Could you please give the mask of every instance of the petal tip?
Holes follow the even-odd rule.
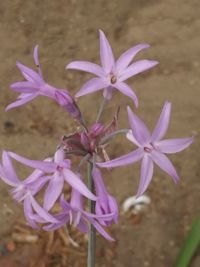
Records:
[[[9,104],[5,109],[6,112],[12,109],[14,107],[10,106],[13,104]]]
[[[70,69],[72,64],[73,63],[68,63],[65,67],[65,69]]]

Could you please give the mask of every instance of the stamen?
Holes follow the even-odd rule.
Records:
[[[112,75],[111,78],[111,83],[114,84],[116,83],[117,79],[115,75]]]
[[[63,169],[63,167],[59,165],[56,167],[57,171],[62,171]]]
[[[69,221],[71,226],[73,222],[73,215],[71,210],[69,213],[69,218],[70,220]]]
[[[73,225],[74,225],[75,228],[79,223],[81,218],[81,213],[82,212],[78,211],[75,216]]]
[[[153,150],[152,149],[148,147],[144,147],[144,151],[148,153],[149,153]]]

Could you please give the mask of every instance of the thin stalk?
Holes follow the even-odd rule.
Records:
[[[121,134],[127,134],[129,130],[130,129],[122,129],[118,130],[108,135],[103,138],[102,139],[100,143],[98,144],[103,145],[104,144],[114,137]]]
[[[87,267],[95,267],[96,243],[96,230],[92,224],[90,223],[89,227],[88,240],[88,256]],[[95,157],[93,157],[93,161],[92,162],[88,162],[88,184],[89,190],[93,193],[95,193],[95,188],[92,176],[92,170],[95,163]],[[100,108],[96,119],[96,123],[99,122],[100,119],[104,109],[106,102],[107,104],[107,99],[104,98],[100,106]],[[91,200],[88,200],[89,212],[91,213],[95,213],[95,202]]]
[[[99,122],[100,119],[103,112],[105,106],[107,102],[107,99],[103,98],[103,102],[102,100],[99,111],[97,116],[96,123]]]
[[[95,260],[96,242],[96,231],[93,225],[91,223],[89,226],[88,243],[88,258],[87,267],[95,267]],[[91,192],[94,193],[95,193],[94,184],[92,177],[92,173],[93,163],[89,162],[88,163],[88,186]],[[89,210],[90,213],[95,213],[95,202],[91,200],[88,200]]]
[[[77,172],[80,172],[81,167],[83,166],[85,162],[89,160],[91,156],[91,154],[87,153],[89,154],[87,154],[83,157],[78,165],[77,170]]]

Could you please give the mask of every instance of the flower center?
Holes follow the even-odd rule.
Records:
[[[117,80],[117,77],[115,75],[111,74],[111,80],[110,78],[111,84],[115,84]]]
[[[56,168],[58,172],[59,170],[59,172],[63,171],[63,166],[58,165]]]
[[[144,147],[144,151],[148,153],[151,153],[154,148],[152,143],[148,144],[150,145]]]

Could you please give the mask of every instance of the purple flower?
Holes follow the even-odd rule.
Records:
[[[110,236],[97,221],[96,218],[99,217],[94,214],[89,213],[83,210],[83,196],[76,190],[72,188],[72,190],[70,202],[65,201],[64,197],[62,194],[60,201],[61,206],[62,208],[62,212],[54,216],[59,221],[56,223],[51,223],[48,225],[43,227],[44,230],[48,231],[52,231],[57,229],[68,223],[73,224],[73,226],[78,228],[81,232],[86,233],[89,231],[88,227],[88,223],[91,223],[102,236],[107,239],[111,241],[115,241]],[[101,216],[104,218],[109,218],[113,215],[107,214],[109,215]]]
[[[97,195],[97,199],[96,203],[95,208],[96,215],[100,216],[108,214],[113,214],[113,217],[106,219],[108,218],[102,219],[101,217],[97,220],[102,224],[100,225],[106,226],[110,225],[112,222],[113,221],[116,223],[118,223],[118,217],[119,215],[118,206],[115,198],[108,193],[104,184],[101,174],[100,170],[96,168],[93,168],[92,175],[95,186],[96,193]]]
[[[7,184],[13,187],[11,193],[14,199],[18,202],[23,202],[24,208],[24,212],[26,219],[33,228],[38,228],[38,227],[34,219],[33,219],[36,214],[44,220],[48,221],[52,223],[57,223],[58,221],[43,208],[38,204],[34,197],[46,183],[50,178],[47,176],[42,176],[45,174],[39,170],[35,170],[29,177],[22,181],[20,181],[15,171],[8,153],[5,150],[2,155],[2,165],[0,165],[0,176],[3,181]]]
[[[177,183],[179,179],[178,175],[174,167],[170,161],[165,154],[172,154],[181,151],[189,146],[193,142],[193,138],[189,138],[169,139],[161,140],[167,131],[170,117],[171,109],[171,103],[166,102],[163,107],[160,117],[154,130],[151,135],[149,131],[142,120],[141,120],[133,113],[128,106],[128,113],[129,121],[131,128],[126,137],[139,148],[130,153],[116,159],[103,163],[99,163],[98,166],[103,167],[111,167],[124,166],[129,164],[134,163],[142,159],[141,170],[141,175],[139,187],[137,194],[138,197],[143,194],[146,190],[152,178],[153,172],[154,163],[167,173],[172,177],[175,183]]]
[[[49,162],[26,159],[12,152],[8,152],[10,156],[19,162],[30,167],[38,169],[46,173],[49,177],[49,183],[46,189],[44,197],[44,208],[49,211],[53,206],[61,194],[63,190],[64,184],[65,181],[74,188],[86,197],[92,200],[96,201],[96,196],[90,192],[86,185],[82,182],[76,174],[70,170],[70,160],[64,158],[64,152],[62,149],[58,149],[55,154],[53,162]]]
[[[18,82],[14,83],[10,86],[12,90],[22,93],[18,97],[17,101],[7,106],[6,110],[8,110],[20,106],[29,102],[35,98],[40,95],[49,97],[65,108],[65,110],[71,114],[75,118],[82,123],[81,113],[74,100],[67,91],[62,89],[58,89],[46,83],[43,78],[42,72],[39,61],[38,50],[38,46],[39,45],[35,46],[33,55],[35,64],[38,68],[38,72],[35,71],[18,62],[17,61],[17,66],[21,72],[26,81]]]
[[[139,60],[131,64],[131,62],[136,54],[143,49],[150,47],[148,44],[140,44],[131,48],[125,52],[115,61],[111,47],[104,33],[100,30],[99,32],[100,36],[100,58],[102,66],[97,65],[97,64],[85,61],[74,61],[70,63],[65,67],[68,69],[75,69],[88,72],[96,75],[98,78],[93,78],[84,84],[80,90],[76,95],[76,98],[99,90],[104,89],[104,98],[111,99],[113,90],[114,88],[118,90],[129,97],[134,101],[136,108],[138,105],[138,100],[136,95],[134,92],[124,81],[133,76],[153,67],[159,63],[157,61],[143,60]]]
[[[115,131],[117,129],[118,123],[118,109],[114,117],[111,122],[107,125],[97,122],[99,123],[94,123],[88,131],[74,132],[76,133],[68,135],[62,137],[61,144],[60,144],[63,148],[66,154],[71,154],[85,156],[89,153],[91,155],[99,149],[97,148],[102,148],[101,142],[103,138],[105,138]]]

